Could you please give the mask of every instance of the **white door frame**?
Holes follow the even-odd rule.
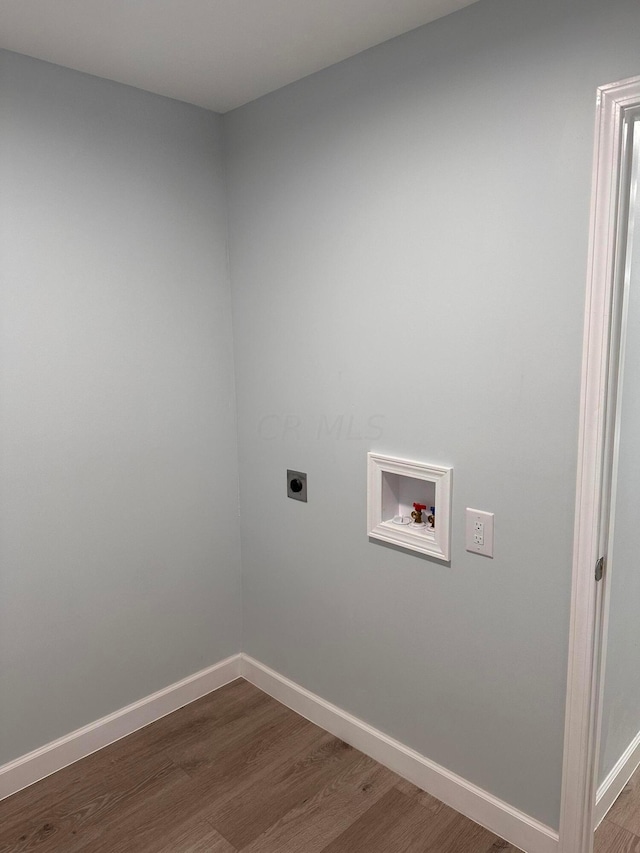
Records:
[[[595,581],[596,560],[606,555],[610,496],[620,325],[617,321],[620,308],[626,234],[620,226],[626,219],[627,194],[621,191],[628,179],[630,166],[629,117],[640,107],[640,76],[601,87],[597,92],[595,141],[581,393],[568,672],[559,853],[592,853],[600,720],[603,599],[602,584]]]

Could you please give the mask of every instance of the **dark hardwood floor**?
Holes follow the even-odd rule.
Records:
[[[91,851],[95,853],[399,853],[516,853],[516,849],[351,747],[291,711],[243,680],[238,680],[134,734],[0,802],[0,853]]]

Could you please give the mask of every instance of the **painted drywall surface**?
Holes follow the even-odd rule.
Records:
[[[0,764],[226,657],[239,650],[241,624],[235,410],[230,298],[226,260],[226,218],[219,118],[210,112],[9,53],[0,54],[0,253],[0,720]]]
[[[542,821],[558,827],[562,760],[580,372],[596,86],[640,72],[640,6],[631,0],[580,3],[551,0],[484,0],[462,12],[398,38],[225,116],[238,399],[243,558],[244,649],[265,663]],[[366,539],[366,450],[453,466],[452,561],[446,565]],[[495,559],[466,553],[463,540],[465,506],[495,512]],[[286,500],[285,469],[308,471],[308,504]]]
[[[614,492],[614,504],[607,569],[610,586],[609,619],[606,646],[599,784],[603,781],[627,748],[640,731],[640,590],[639,551],[636,537],[638,524],[638,484],[640,480],[640,358],[640,202],[636,190],[632,232],[628,247],[629,274],[620,389],[620,408],[617,459]],[[636,139],[635,151],[640,153],[640,145]]]

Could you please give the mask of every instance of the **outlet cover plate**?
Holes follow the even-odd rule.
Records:
[[[287,496],[292,499],[304,502],[307,502],[307,474],[305,473],[291,470],[287,470]]]
[[[495,514],[466,507],[465,542],[466,550],[475,553],[493,558],[494,524],[494,515]]]

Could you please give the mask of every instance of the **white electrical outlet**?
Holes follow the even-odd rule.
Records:
[[[469,508],[466,508],[466,550],[487,556],[493,557],[494,514]]]

